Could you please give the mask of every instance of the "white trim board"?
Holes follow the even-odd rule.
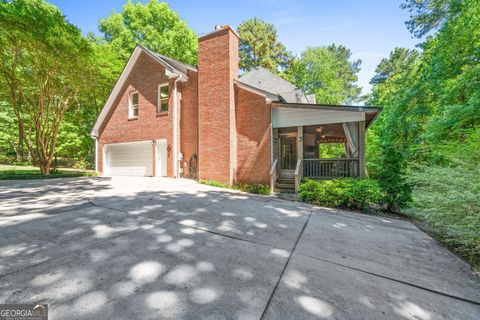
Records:
[[[308,109],[281,107],[277,108],[273,108],[272,113],[272,124],[273,128],[290,127],[304,125],[315,125],[335,123],[353,122],[365,120],[365,112],[355,112],[335,110],[326,110],[322,109],[316,110],[312,109]]]

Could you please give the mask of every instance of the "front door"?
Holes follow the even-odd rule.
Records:
[[[294,176],[294,172],[297,160],[297,155],[296,136],[280,136],[280,176],[285,178]]]

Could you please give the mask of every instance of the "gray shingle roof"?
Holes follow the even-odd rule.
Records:
[[[258,67],[239,77],[239,81],[248,85],[279,96],[284,101],[290,103],[314,103],[315,101],[310,96],[306,96],[304,92],[286,80],[276,75],[262,67]]]
[[[287,81],[272,73],[266,69],[262,67],[258,67],[242,75],[239,79],[240,81],[247,84],[258,88],[268,92],[275,93],[291,91],[297,89],[294,85]]]

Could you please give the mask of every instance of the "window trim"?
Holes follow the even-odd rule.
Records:
[[[139,92],[136,90],[134,91],[129,92],[129,96],[128,115],[128,119],[134,119],[138,118],[139,110]],[[133,98],[132,98],[134,94],[137,94],[137,105],[136,103],[137,109],[137,115],[133,115],[133,106],[134,106],[133,102]]]
[[[168,113],[170,108],[169,109],[170,91],[170,83],[168,82],[164,82],[166,83],[159,84],[157,87],[157,114],[161,114]],[[162,110],[161,101],[162,101],[161,94],[161,88],[163,87],[168,87],[168,97],[166,98],[167,100],[167,108],[166,110]]]

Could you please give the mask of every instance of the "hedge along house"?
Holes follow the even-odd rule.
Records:
[[[96,143],[96,170],[107,177],[116,175],[186,177],[207,180],[215,180],[225,183],[265,184],[284,191],[295,191],[302,178],[329,179],[344,177],[365,177],[365,131],[380,109],[348,106],[331,106],[316,104],[314,96],[307,95],[290,83],[262,68],[257,68],[238,78],[238,35],[230,26],[217,26],[214,31],[199,37],[198,67],[191,66],[151,51],[141,46],[135,48],[97,120],[91,133]],[[324,158],[322,146],[333,143],[342,145],[344,152],[336,158]]]

